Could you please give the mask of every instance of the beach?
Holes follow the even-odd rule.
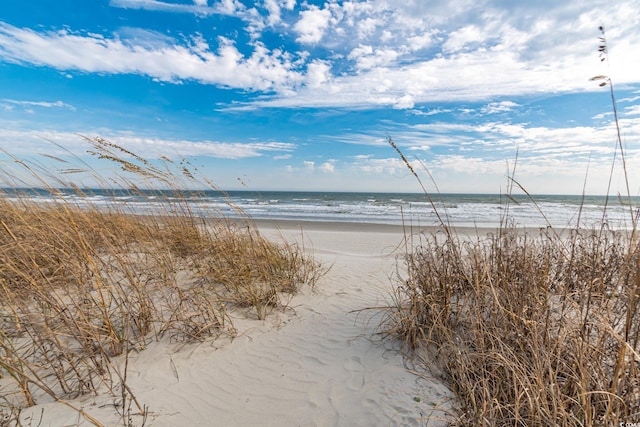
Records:
[[[423,371],[414,372],[411,360],[394,339],[379,335],[379,326],[383,312],[380,308],[389,305],[397,276],[398,259],[405,251],[405,231],[401,226],[345,223],[280,221],[261,220],[256,223],[261,233],[272,240],[298,244],[313,254],[328,270],[313,289],[305,288],[291,299],[285,311],[276,311],[263,321],[252,319],[241,313],[232,314],[232,321],[239,334],[234,338],[224,337],[193,344],[162,342],[152,342],[142,351],[129,353],[127,384],[138,402],[147,408],[147,420],[136,414],[135,407],[131,408],[132,425],[167,426],[406,426],[445,425],[453,400],[451,392],[438,380]],[[23,410],[22,420],[25,425],[91,425],[88,420],[63,404],[47,403]],[[123,421],[115,407],[118,403],[111,395],[85,396],[71,402],[105,425],[122,425]]]

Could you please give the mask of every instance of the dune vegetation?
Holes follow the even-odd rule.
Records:
[[[96,156],[122,168],[117,187],[129,189],[132,196],[153,198],[155,209],[142,214],[122,203],[85,204],[92,196],[89,190],[74,188],[75,199],[57,189],[70,184],[32,164],[3,153],[9,158],[3,169],[2,186],[6,188],[0,198],[0,365],[0,425],[18,425],[21,409],[40,403],[55,401],[71,406],[70,400],[80,395],[105,391],[113,395],[124,425],[144,424],[147,411],[144,402],[139,402],[127,385],[127,362],[130,351],[143,351],[151,341],[192,342],[236,333],[228,312],[235,310],[255,319],[263,319],[275,310],[285,309],[291,296],[304,285],[313,286],[322,273],[322,267],[297,245],[267,241],[248,218],[232,221],[213,212],[195,214],[187,202],[189,192],[183,189],[193,185],[196,178],[184,162],[175,164],[168,159],[154,164],[100,138],[87,140]],[[22,187],[39,187],[48,194],[48,202],[37,201]],[[77,407],[79,415],[96,425],[101,423]],[[140,181],[152,188],[170,189],[162,192],[140,190]],[[66,171],[76,173],[81,169],[71,170],[65,160]],[[98,180],[100,175],[84,168]]]
[[[503,227],[496,234],[469,240],[452,234],[414,236],[414,249],[405,255],[406,273],[397,287],[392,308],[388,311],[383,329],[388,333],[402,338],[408,347],[424,357],[423,363],[443,379],[457,395],[459,407],[452,417],[457,425],[587,426],[612,425],[639,419],[640,409],[640,244],[626,232],[572,230],[562,237],[552,230],[530,234],[513,227]]]
[[[448,223],[446,211],[438,212],[441,227],[438,233],[412,236],[413,243],[403,258],[402,275],[382,326],[383,332],[401,338],[415,356],[423,356],[423,365],[445,381],[458,396],[457,410],[451,414],[452,424],[464,426],[580,426],[631,425],[640,422],[640,242],[638,238],[638,208],[632,205],[628,178],[626,182],[627,193],[617,199],[630,210],[626,229],[611,230],[606,223],[606,205],[599,228],[586,229],[579,226],[561,230],[550,226],[537,230],[523,230],[509,218],[509,207],[516,202],[510,195],[516,189],[527,194],[525,187],[515,180],[515,170],[510,173],[500,226],[494,233],[473,238],[458,236]],[[611,78],[597,75],[593,80],[609,86],[617,132],[612,169],[619,168],[628,176]],[[427,201],[431,199],[417,172],[391,138],[390,143],[423,188]],[[607,51],[604,30],[602,26],[599,51],[604,61]]]

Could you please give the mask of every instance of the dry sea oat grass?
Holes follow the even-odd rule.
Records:
[[[387,332],[401,336],[410,348],[428,349],[433,357],[424,362],[436,366],[459,398],[458,425],[517,425],[576,426],[615,425],[637,419],[640,414],[640,358],[639,354],[640,320],[638,301],[640,294],[640,247],[625,233],[580,231],[563,238],[545,234],[531,236],[517,229],[505,228],[495,235],[473,240],[443,239],[423,236],[415,250],[406,257],[408,273],[397,289],[395,307],[387,314]]]
[[[424,363],[443,378],[457,395],[458,407],[451,424],[469,426],[595,426],[634,425],[640,422],[640,242],[638,238],[638,218],[632,204],[629,182],[625,179],[627,194],[619,200],[629,207],[629,230],[612,231],[605,226],[606,205],[601,228],[560,230],[549,227],[535,234],[510,225],[508,215],[501,219],[501,226],[494,234],[473,238],[459,237],[449,226],[445,212],[440,216],[441,234],[416,236],[404,259],[406,273],[399,282],[382,327],[385,332],[402,338],[407,346],[424,356]],[[617,132],[616,148],[611,173],[614,169],[617,153],[626,179],[627,171],[611,78],[597,75],[601,86],[609,85]],[[429,195],[415,170],[394,143],[389,141],[421,185],[428,200]],[[514,178],[515,169],[511,174],[504,212],[508,212],[511,192],[514,185],[527,192]],[[600,27],[601,34],[599,50],[602,61],[606,60],[607,50],[604,28]]]
[[[18,181],[40,184],[50,195],[50,203],[36,202],[27,191],[8,190],[0,199],[0,399],[1,425],[19,425],[19,409],[52,400],[71,405],[67,399],[107,389],[121,405],[123,424],[131,424],[132,414],[144,424],[147,408],[136,399],[126,382],[127,354],[131,351],[143,351],[149,340],[191,341],[235,333],[227,312],[237,306],[249,307],[257,317],[264,318],[270,312],[287,304],[283,294],[295,294],[303,284],[314,284],[320,273],[319,265],[294,244],[268,242],[248,220],[234,222],[213,213],[205,216],[193,214],[186,201],[183,177],[194,178],[182,165],[176,174],[169,167],[161,168],[121,148],[101,139],[89,140],[98,156],[122,166],[125,172],[144,177],[149,184],[174,189],[169,198],[166,192],[155,194],[155,205],[161,209],[139,216],[124,206],[79,206],[65,198],[48,182],[61,183],[17,159],[12,159],[23,167],[19,180],[15,174],[3,177],[5,188]],[[132,194],[140,195],[139,185],[122,178],[121,187],[131,188]],[[80,414],[97,426],[101,423],[79,408]],[[78,188],[77,195],[85,201],[88,194]]]

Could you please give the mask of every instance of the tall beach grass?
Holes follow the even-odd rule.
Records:
[[[413,250],[405,256],[407,273],[396,289],[394,307],[386,314],[386,332],[402,337],[407,346],[425,357],[424,364],[433,367],[452,388],[460,402],[454,424],[461,425],[584,426],[617,425],[621,422],[636,422],[640,414],[640,316],[638,306],[640,294],[640,249],[627,233],[574,230],[563,236],[545,233],[531,234],[507,226],[494,234],[474,238],[426,236],[419,237]]]
[[[460,236],[449,226],[446,212],[439,212],[440,229],[438,233],[413,236],[413,244],[404,256],[401,271],[405,272],[398,281],[382,327],[383,332],[400,338],[424,366],[444,379],[457,396],[458,406],[449,419],[451,424],[465,426],[611,426],[640,424],[640,246],[636,211],[629,202],[628,229],[611,231],[605,223],[606,206],[601,227],[559,230],[549,226],[538,231],[521,229],[512,223],[508,214],[513,190],[525,191],[512,170],[500,227],[488,235]],[[609,85],[615,115],[617,138],[612,167],[622,167],[626,178],[627,172],[611,78],[597,75],[593,80],[602,81],[601,86]],[[417,172],[394,142],[388,140],[422,186],[427,200],[431,199]],[[604,61],[607,51],[604,30],[601,26],[600,52]],[[626,180],[627,194],[618,198],[622,201],[631,201],[630,184]]]
[[[70,199],[57,189],[70,183],[39,167],[10,155],[1,179],[0,216],[0,425],[20,425],[20,410],[35,404],[56,401],[71,406],[70,400],[81,395],[108,391],[122,415],[123,425],[144,424],[149,410],[144,402],[138,402],[126,383],[128,354],[132,351],[143,351],[150,341],[188,342],[235,334],[228,312],[239,307],[250,316],[263,320],[272,311],[286,307],[290,297],[306,284],[313,286],[321,273],[321,267],[299,247],[286,242],[274,243],[265,239],[248,218],[232,221],[215,213],[194,214],[187,203],[190,188],[197,178],[186,163],[174,163],[168,158],[157,164],[99,138],[87,140],[96,156],[121,169],[114,185],[130,190],[132,195],[154,197],[155,210],[141,214],[123,204],[86,205],[91,191],[75,187],[76,198]],[[49,203],[36,202],[29,192],[17,187],[37,187],[49,194]],[[83,165],[72,172],[90,173],[104,187],[114,183],[103,181],[99,174]],[[101,423],[81,408],[75,408],[81,416],[97,426]],[[163,192],[153,192],[152,188],[164,188]],[[79,206],[74,200],[86,201]]]

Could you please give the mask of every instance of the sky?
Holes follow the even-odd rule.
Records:
[[[0,163],[5,171],[16,168],[16,159],[34,161],[52,174],[70,169],[65,160],[92,168],[93,174],[63,174],[64,179],[91,187],[92,176],[111,177],[118,165],[98,160],[83,137],[101,137],[149,160],[164,158],[186,161],[221,189],[321,191],[412,192],[422,190],[388,139],[393,139],[429,191],[464,193],[504,193],[512,176],[527,192],[541,194],[606,194],[612,169],[610,194],[640,193],[640,4],[635,0],[454,0],[326,0],[55,0],[2,0],[0,15]],[[618,151],[611,88],[614,92],[624,156]],[[605,27],[606,55],[599,52],[600,25]]]

